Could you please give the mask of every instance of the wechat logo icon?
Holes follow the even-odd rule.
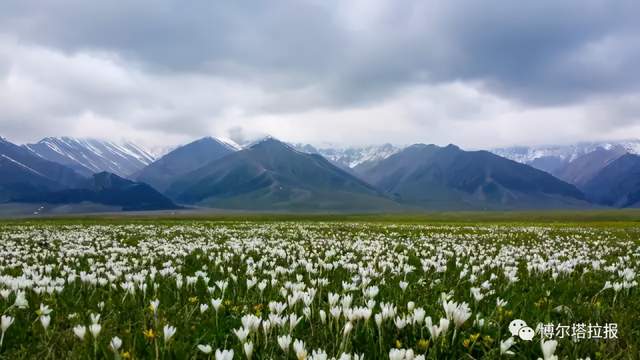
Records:
[[[517,337],[525,341],[532,341],[535,335],[535,331],[527,325],[525,321],[520,319],[514,319],[509,325],[509,330],[512,336]]]

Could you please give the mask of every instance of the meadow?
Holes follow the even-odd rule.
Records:
[[[577,220],[570,215],[527,222],[531,215],[520,218],[481,217],[470,221],[444,216],[427,221],[413,217],[279,217],[223,217],[216,219],[99,219],[6,221],[0,224],[0,299],[1,326],[0,359],[395,359],[638,359],[640,352],[640,294],[637,283],[640,266],[640,227],[629,217],[602,216],[598,222],[587,216]],[[531,341],[511,330],[516,319],[523,320],[535,335]]]

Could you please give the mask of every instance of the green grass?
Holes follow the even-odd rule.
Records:
[[[20,219],[0,219],[0,223],[57,223],[61,224],[78,223],[143,223],[147,222],[156,223],[179,223],[195,221],[227,222],[242,221],[265,222],[293,221],[316,222],[363,222],[407,224],[427,224],[432,223],[467,224],[471,223],[490,224],[583,224],[587,226],[638,226],[640,222],[640,209],[625,209],[619,210],[605,209],[603,210],[558,210],[536,211],[468,211],[401,213],[387,213],[383,214],[373,213],[310,213],[219,211],[193,211],[154,213],[141,212],[77,215],[43,216],[38,218],[28,217]]]
[[[88,359],[99,358],[196,359],[209,357],[196,348],[200,343],[234,351],[237,359],[245,358],[242,345],[232,330],[242,327],[241,317],[249,314],[269,320],[269,301],[286,302],[293,293],[315,289],[308,306],[299,300],[283,312],[304,318],[292,331],[272,324],[270,333],[252,332],[249,338],[254,347],[253,359],[296,358],[291,350],[286,357],[275,339],[286,334],[303,341],[309,354],[317,348],[327,352],[330,358],[344,353],[364,354],[367,359],[388,359],[390,349],[405,348],[431,359],[533,359],[543,356],[538,338],[534,342],[518,341],[512,346],[513,355],[500,355],[500,342],[509,338],[508,325],[512,319],[523,319],[529,324],[617,323],[618,338],[605,341],[559,339],[555,354],[561,359],[635,359],[640,352],[640,295],[636,285],[617,291],[603,288],[606,282],[622,282],[621,270],[629,269],[635,282],[640,271],[640,212],[629,210],[584,212],[444,213],[389,215],[228,214],[164,216],[156,219],[150,215],[7,220],[0,224],[0,289],[11,289],[23,275],[36,281],[24,285],[28,307],[20,310],[14,306],[16,291],[0,301],[0,312],[16,319],[6,332],[0,352],[0,359]],[[472,316],[454,331],[452,324],[442,336],[433,339],[423,324],[410,324],[400,330],[394,322],[413,313],[407,303],[423,309],[436,325],[445,316],[441,296],[448,293],[452,301],[469,304]],[[331,319],[328,293],[352,296],[351,310],[367,305],[362,288],[379,287],[370,319]],[[101,332],[95,343],[88,332],[82,342],[71,332],[74,325],[90,325],[90,313],[100,313]],[[395,304],[396,315],[377,326],[373,317],[381,312],[381,302]],[[41,303],[52,308],[51,323],[45,332],[36,311]],[[177,334],[166,344],[162,337],[163,325],[176,326]],[[124,341],[117,353],[108,348],[113,335]],[[217,316],[210,303],[213,298],[225,299]],[[56,278],[61,279],[60,293],[46,291]],[[253,278],[267,283],[263,291],[246,283]],[[161,302],[156,317],[148,305],[154,298]],[[136,291],[127,295],[121,284],[135,282]],[[214,283],[221,280],[230,282],[224,293]],[[470,289],[481,288],[482,300],[475,299]],[[346,336],[342,332],[349,321],[354,327]],[[497,297],[508,301],[507,306],[496,306]],[[201,314],[199,304],[209,304],[210,308]],[[186,280],[194,275],[197,281],[191,287]],[[92,285],[91,274],[103,279]],[[406,281],[408,285],[404,292],[398,284]],[[323,323],[320,310],[330,319]],[[484,322],[483,327],[473,321],[477,318]],[[351,283],[356,291],[344,290]],[[369,284],[362,286],[363,275]]]

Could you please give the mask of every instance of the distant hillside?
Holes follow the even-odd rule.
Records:
[[[320,155],[303,153],[275,139],[266,139],[247,148],[214,161],[199,169],[187,174],[173,184],[166,193],[180,202],[223,208],[282,210],[359,210],[366,211],[398,208],[397,204],[381,195],[379,191],[366,183],[332,164]]]
[[[612,162],[626,154],[626,149],[621,146],[613,146],[606,149],[602,147],[598,147],[592,151],[575,159],[567,164],[563,166],[554,173],[557,177],[567,182],[575,185],[579,188],[583,189],[586,184],[595,177],[598,173]]]
[[[446,147],[418,144],[409,147],[383,160],[377,165],[361,173],[362,178],[392,195],[399,201],[429,208],[462,209],[489,208],[541,208],[585,206],[584,195],[574,186],[557,179],[542,171],[498,156],[486,151],[464,151],[452,144]]]
[[[21,196],[27,194],[43,192],[62,189],[66,187],[79,185],[85,179],[69,168],[54,162],[49,161],[38,156],[27,149],[23,148],[8,141],[0,137],[0,202],[8,201],[15,197]]]
[[[126,211],[139,210],[151,210],[174,209],[178,208],[173,202],[146,184],[134,182],[106,172],[102,172],[94,175],[76,188],[25,195],[14,199],[16,202],[58,204],[94,203],[111,206],[116,206]]]
[[[607,206],[624,207],[640,207],[640,156],[631,154],[626,154],[609,164],[588,182],[583,187],[585,192],[590,200]]]
[[[145,168],[134,176],[139,181],[147,183],[162,192],[166,191],[170,184],[182,176],[201,167],[210,162],[237,151],[233,146],[223,141],[210,137],[206,137],[177,148],[162,157]]]

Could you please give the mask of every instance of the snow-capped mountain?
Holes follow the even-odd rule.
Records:
[[[317,147],[307,144],[290,144],[297,150],[302,152],[319,154],[334,163],[344,168],[351,169],[380,161],[402,150],[403,148],[392,144],[374,145],[355,147]]]
[[[53,190],[59,190],[69,186],[75,186],[84,180],[81,176],[71,169],[63,165],[42,158],[25,148],[12,143],[3,138],[0,138],[0,202],[8,201],[16,197],[36,193]]]
[[[494,149],[494,153],[518,162],[523,163],[547,172],[582,189],[588,183],[602,170],[612,162],[626,154],[640,154],[640,140],[627,140],[623,141],[583,142],[571,145],[559,146],[518,147]]]
[[[155,160],[154,156],[141,147],[131,142],[117,142],[94,139],[85,139],[66,137],[47,137],[36,143],[23,146],[45,159],[65,165],[86,176],[105,171],[110,172],[122,177],[127,177],[143,168]]]
[[[586,142],[569,145],[535,146],[530,147],[522,146],[492,149],[492,152],[500,156],[522,163],[529,164],[538,159],[545,158],[556,158],[565,162],[571,162],[582,156],[595,151],[598,147],[608,150],[618,146],[623,147],[628,153],[635,154],[640,154],[640,140],[626,140],[624,141],[594,142]]]

